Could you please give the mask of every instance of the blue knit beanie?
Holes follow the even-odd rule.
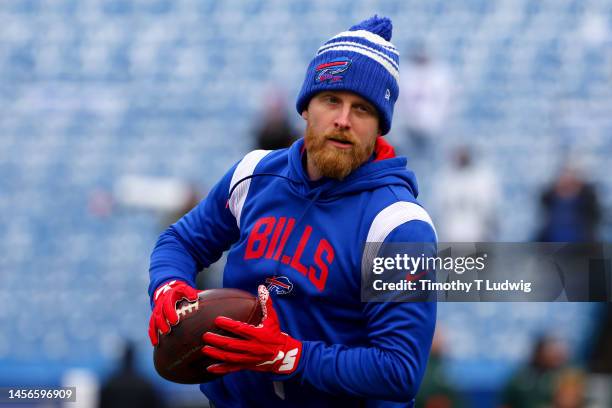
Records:
[[[333,37],[320,47],[307,69],[305,78],[295,106],[300,114],[307,109],[310,99],[317,93],[327,90],[350,91],[360,95],[374,105],[378,110],[382,135],[388,134],[391,126],[394,106],[399,94],[399,52],[390,42],[392,34],[392,24],[390,19],[376,15]]]

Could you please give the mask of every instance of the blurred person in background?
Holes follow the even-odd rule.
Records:
[[[586,181],[585,177],[577,167],[567,162],[562,168],[556,180],[544,190],[540,198],[540,203],[543,214],[544,223],[538,235],[538,241],[547,242],[593,242],[598,240],[598,229],[601,218],[601,210],[597,193],[595,187]]]
[[[145,377],[138,373],[135,367],[135,360],[136,350],[134,344],[130,342],[126,342],[120,364],[117,371],[108,379],[100,390],[99,401],[99,408],[163,408],[165,405],[154,387]]]
[[[612,383],[612,303],[607,303],[602,307],[603,309],[598,329],[596,336],[597,340],[593,344],[593,351],[589,360],[589,367],[592,372],[605,374],[609,375]]]
[[[374,407],[413,407],[429,354],[436,320],[436,302],[361,302],[361,266],[368,254],[364,251],[363,242],[416,242],[424,245],[427,256],[436,251],[436,233],[429,215],[416,200],[418,193],[415,175],[406,169],[406,158],[396,156],[393,148],[383,137],[391,128],[394,104],[399,92],[399,53],[391,41],[392,27],[390,19],[374,16],[336,35],[320,47],[308,67],[295,109],[307,123],[304,137],[289,148],[274,151],[256,150],[249,153],[226,173],[204,201],[160,236],[151,256],[149,294],[153,309],[149,333],[153,346],[180,321],[174,306],[179,299],[195,300],[199,294],[193,286],[195,276],[229,249],[223,280],[224,286],[256,293],[265,316],[257,327],[218,316],[214,325],[237,336],[232,338],[209,332],[204,334],[202,354],[220,362],[206,367],[209,372],[225,376],[199,386],[216,407],[260,406],[275,407],[363,406]],[[282,278],[283,287],[274,283]]]
[[[111,192],[101,189],[95,189],[90,193],[88,201],[88,212],[94,217],[110,217],[116,210],[123,209],[146,211],[151,211],[159,214],[161,228],[165,229],[170,224],[176,221],[194,207],[201,199],[202,195],[199,188],[195,184],[179,178],[131,174],[118,177]]]
[[[268,92],[267,97],[263,99],[265,101],[264,111],[261,115],[262,119],[257,125],[255,132],[256,148],[264,150],[274,150],[288,148],[296,140],[294,136],[295,132],[290,121],[285,99],[284,94],[280,89],[272,88]]]
[[[203,196],[199,189],[193,184],[189,184],[187,188],[187,193],[177,205],[176,209],[172,209],[163,215],[161,222],[162,227],[164,230],[170,225],[177,221],[186,214],[194,208],[201,200]]]
[[[576,369],[566,369],[559,376],[556,383],[552,402],[551,406],[554,408],[582,408],[586,406],[586,381],[584,373]]]
[[[410,148],[414,156],[425,154],[432,143],[441,132],[446,123],[453,92],[451,73],[447,66],[433,59],[429,54],[424,45],[420,43],[409,54],[408,63],[402,71],[402,82],[398,109],[404,120],[405,132]]]
[[[447,378],[447,368],[444,363],[445,341],[443,328],[439,325],[435,331],[427,368],[420,390],[416,400],[416,406],[420,408],[459,408],[464,406],[457,392]]]
[[[501,396],[501,408],[538,408],[551,406],[557,389],[558,379],[568,360],[568,353],[566,345],[561,340],[548,336],[543,336],[536,341],[530,362],[515,374],[507,385]]]
[[[600,247],[595,243],[598,239],[599,225],[601,218],[601,210],[597,193],[594,186],[586,181],[585,177],[579,166],[567,160],[562,167],[556,180],[541,193],[540,202],[543,218],[543,224],[537,238],[540,242],[553,242],[574,243],[565,247],[563,253],[565,257],[559,258],[558,268],[565,272],[563,276],[563,284],[565,288],[565,293],[569,302],[587,298],[595,301],[605,299],[605,266],[600,263],[596,264],[592,261],[603,258]]]
[[[450,168],[443,169],[436,181],[434,194],[437,214],[439,237],[441,241],[452,242],[483,242],[495,240],[498,232],[498,215],[497,210],[500,200],[499,183],[495,174],[491,169],[474,161],[474,155],[467,146],[460,146],[453,151]]]

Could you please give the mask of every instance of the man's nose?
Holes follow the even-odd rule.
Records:
[[[335,128],[340,129],[350,129],[350,106],[343,106],[338,112],[338,113],[335,119],[334,124]]]

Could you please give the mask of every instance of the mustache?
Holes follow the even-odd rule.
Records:
[[[329,133],[324,135],[325,139],[331,139],[342,142],[353,144],[355,144],[355,140],[347,134],[342,132],[332,132],[334,133]]]

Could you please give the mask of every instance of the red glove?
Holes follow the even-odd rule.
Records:
[[[197,300],[199,291],[182,281],[176,280],[172,280],[159,287],[154,294],[154,308],[150,319],[149,328],[149,335],[152,345],[155,346],[159,343],[158,330],[163,334],[170,332],[172,326],[177,324],[179,320],[176,310],[176,305],[182,298],[192,302]]]
[[[215,319],[215,325],[219,328],[225,330],[241,337],[240,339],[208,332],[203,335],[203,341],[208,344],[201,351],[209,357],[223,362],[211,365],[206,369],[213,374],[224,374],[244,369],[259,371],[273,372],[277,374],[290,374],[297,368],[302,350],[302,343],[285,333],[281,332],[278,317],[273,307],[272,300],[265,286],[261,284],[258,289],[258,298],[262,308],[263,316],[262,322],[257,326],[252,325],[220,316]]]

